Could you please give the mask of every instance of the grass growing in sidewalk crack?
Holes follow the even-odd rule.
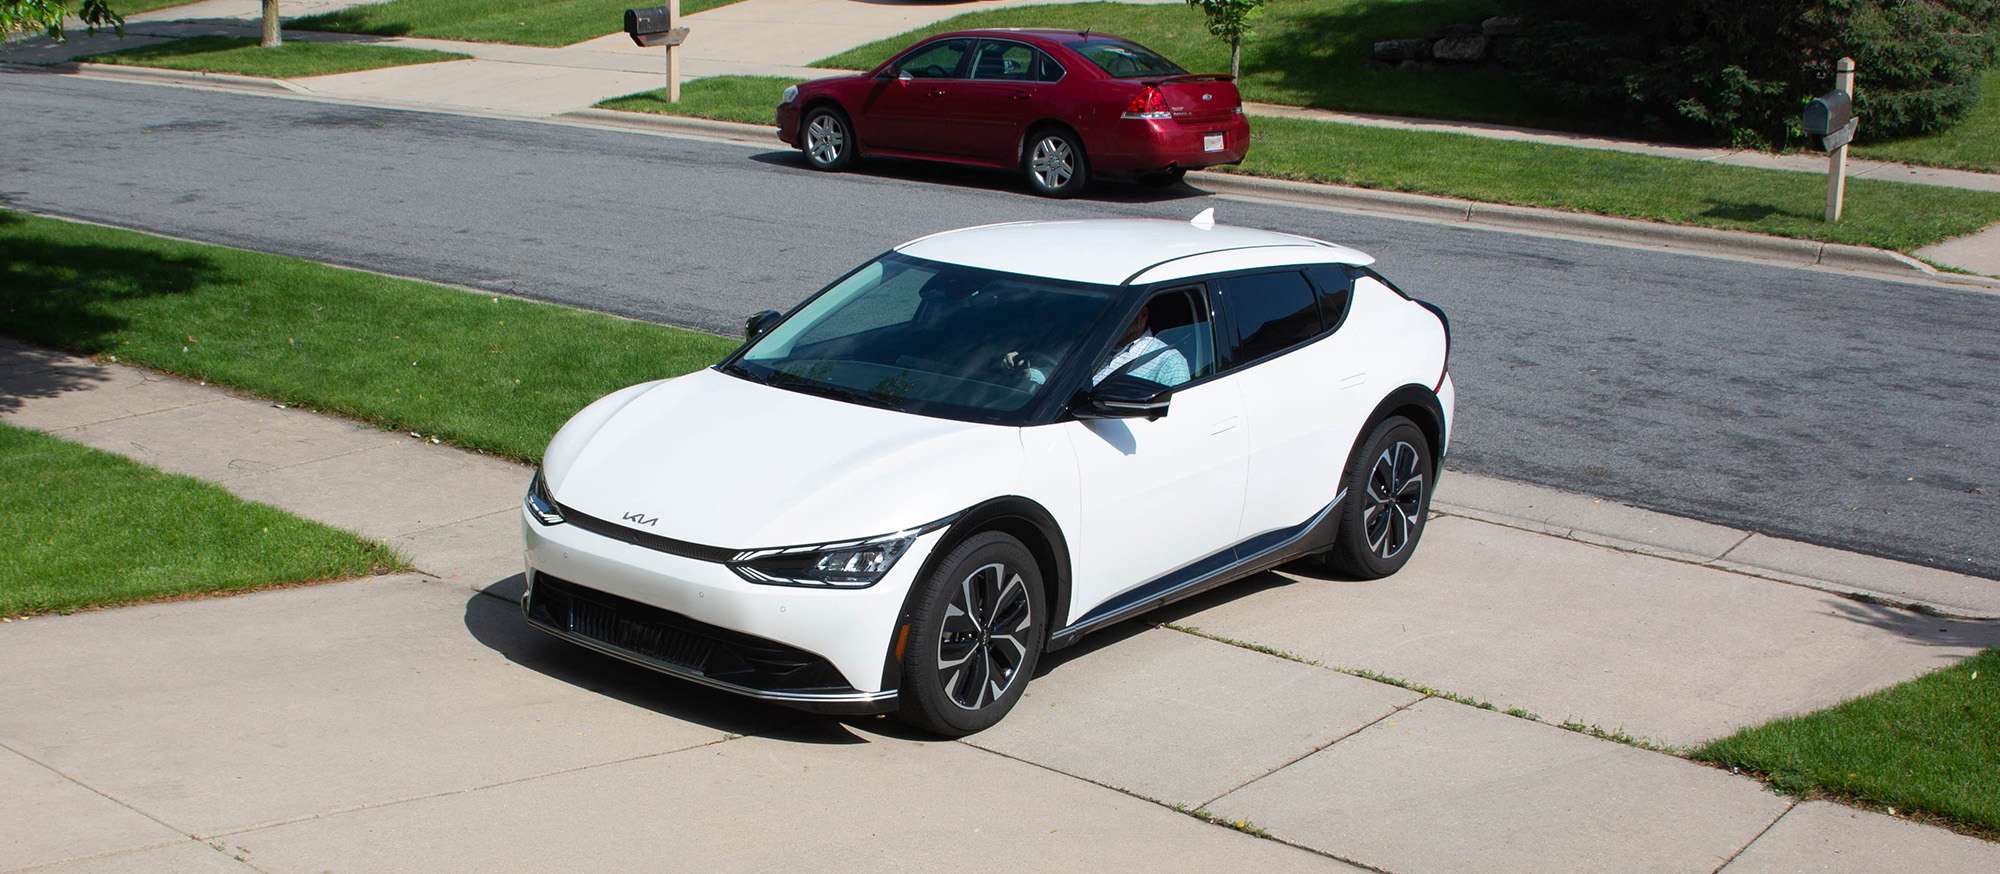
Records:
[[[16,427],[0,425],[0,479],[13,495],[34,497],[0,502],[0,616],[70,612],[84,608],[384,573],[408,568],[407,562],[381,544],[263,505],[242,501],[220,486],[190,477],[163,473],[126,458]]]
[[[1176,811],[1211,824],[1229,828],[1262,838],[1270,838],[1268,830],[1247,820],[1234,820],[1215,814],[1204,807],[1190,808],[1185,804],[1176,802],[1166,806]]]
[[[85,56],[77,60],[89,63],[123,65],[287,79],[464,59],[470,55],[418,49],[345,43],[290,41],[270,48],[259,47],[254,37],[200,36],[168,42]]]
[[[738,344],[721,337],[529,301],[476,293],[269,255],[0,210],[0,334],[242,389],[277,401],[319,409],[511,458],[535,461],[556,429],[582,406],[618,388],[710,366]]]

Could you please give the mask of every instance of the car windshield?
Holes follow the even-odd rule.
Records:
[[[741,377],[787,389],[944,418],[990,422],[1016,421],[1040,394],[1121,289],[1012,274],[936,262],[889,253],[833,285],[749,347],[722,369]]]
[[[1187,71],[1171,61],[1145,47],[1116,37],[1088,36],[1069,43],[1069,47],[1111,76],[1117,78],[1138,78],[1160,76],[1184,75]]]

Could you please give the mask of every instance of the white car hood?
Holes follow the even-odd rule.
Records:
[[[933,521],[993,497],[1012,494],[1020,475],[1023,455],[1018,429],[931,418],[791,392],[706,370],[645,388],[582,441],[565,434],[555,442],[580,447],[570,459],[549,459],[548,470],[563,469],[550,483],[556,501],[574,510],[638,530],[698,544],[743,549],[809,544],[885,534]]]

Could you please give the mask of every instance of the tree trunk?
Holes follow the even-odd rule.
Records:
[[[1230,76],[1234,79],[1240,78],[1240,36],[1231,36]],[[269,1],[275,3],[275,0]]]
[[[282,36],[279,24],[279,0],[262,0],[262,8],[263,14],[261,39],[259,45],[263,47],[274,47],[282,44]]]

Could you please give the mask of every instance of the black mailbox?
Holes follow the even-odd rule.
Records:
[[[689,31],[687,27],[671,27],[667,7],[661,6],[642,9],[627,9],[624,15],[624,30],[639,46],[652,47],[681,45]]]
[[[1835,90],[1812,100],[1805,107],[1801,121],[1802,130],[1806,133],[1823,136],[1841,130],[1852,120],[1851,95],[1844,91]]]

